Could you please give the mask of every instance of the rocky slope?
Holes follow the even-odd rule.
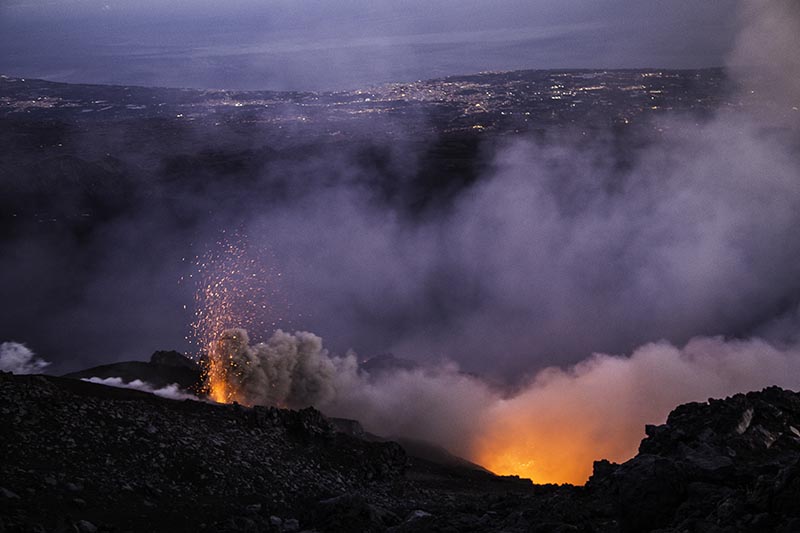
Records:
[[[595,464],[594,474],[587,486],[599,498],[609,500],[625,531],[639,531],[661,526],[677,531],[800,531],[800,395],[773,387],[762,391],[736,395],[727,399],[681,405],[671,413],[665,426],[646,426],[647,438],[642,441],[638,455],[621,466],[602,461]]]
[[[132,390],[111,388],[70,379],[0,373],[0,532],[249,531],[257,532],[326,531],[511,531],[799,531],[800,523],[800,395],[775,388],[703,404],[688,404],[675,409],[664,426],[649,427],[637,457],[619,466],[600,460],[587,487],[535,486],[524,480],[499,477],[465,465],[416,456],[393,442],[372,442],[359,436],[355,423],[328,420],[313,409],[294,411],[169,400]]]

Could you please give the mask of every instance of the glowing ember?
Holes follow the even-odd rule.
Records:
[[[230,379],[242,373],[236,366],[225,339],[221,338],[224,331],[232,328],[243,327],[251,331],[270,331],[283,321],[278,309],[286,310],[288,306],[279,293],[277,281],[282,274],[270,266],[274,262],[267,260],[266,253],[247,247],[245,238],[237,232],[223,236],[216,244],[215,248],[195,258],[193,272],[189,276],[196,284],[194,319],[191,325],[191,333],[186,339],[197,348],[197,356],[204,366],[204,391],[212,400],[222,403],[243,402],[243,397],[235,388],[236,379]]]
[[[240,395],[229,383],[229,374],[237,370],[233,367],[228,365],[225,355],[214,349],[208,357],[208,361],[205,371],[205,382],[209,396],[213,401],[221,403],[230,403],[234,401],[241,401]]]

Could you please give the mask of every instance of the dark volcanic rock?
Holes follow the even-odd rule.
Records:
[[[674,462],[655,455],[641,454],[635,458],[605,473],[606,490],[609,497],[616,505],[616,512],[619,516],[624,530],[631,531],[640,531],[664,526],[670,523],[678,506],[686,499],[686,481],[684,473]]]
[[[0,514],[7,531],[27,531],[40,524],[49,532],[58,529],[64,521],[76,525],[81,519],[96,525],[99,531],[198,531],[203,523],[227,530],[269,531],[269,515],[302,519],[309,504],[344,493],[370,490],[370,485],[401,479],[406,457],[398,445],[366,442],[334,431],[332,425],[314,409],[294,411],[166,400],[148,394],[56,377],[0,375],[0,424],[4,429],[0,445],[1,460],[0,473],[7,494],[36,495],[4,498]],[[251,505],[260,505],[264,512],[250,516]]]
[[[646,427],[647,436],[640,445],[640,453],[633,459],[621,465],[614,465],[606,461],[596,462],[594,474],[587,485],[598,497],[610,500],[616,507],[623,531],[640,531],[655,527],[669,527],[679,531],[749,531],[796,530],[800,492],[800,395],[774,387],[762,391],[736,395],[727,399],[681,405],[670,414],[665,425]]]
[[[165,351],[160,350],[153,353],[149,362],[154,365],[159,365],[168,367],[185,368],[197,371],[197,364],[193,361],[175,350]]]
[[[394,513],[370,503],[361,495],[346,494],[321,501],[317,504],[315,520],[316,524],[327,531],[344,532],[358,531],[365,532],[376,532],[385,531],[387,527],[398,524],[400,520]]]

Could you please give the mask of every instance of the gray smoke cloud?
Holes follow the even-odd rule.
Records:
[[[23,344],[15,342],[4,342],[0,344],[0,371],[9,372],[16,374],[37,374],[42,372],[50,363],[41,359],[36,357],[33,351]]]
[[[800,388],[800,345],[778,346],[762,339],[728,340],[718,337],[698,337],[679,347],[663,341],[646,344],[625,355],[596,354],[574,366],[545,368],[514,392],[503,391],[474,376],[460,372],[455,362],[410,370],[395,370],[374,375],[358,370],[354,353],[335,358],[323,346],[321,338],[308,332],[286,333],[278,330],[267,342],[249,346],[246,332],[237,328],[222,335],[225,357],[232,357],[236,368],[229,378],[244,403],[299,408],[314,405],[328,415],[358,419],[368,431],[385,436],[402,436],[433,442],[498,472],[531,476],[535,481],[584,483],[591,472],[592,462],[603,457],[620,462],[634,456],[646,424],[663,423],[669,411],[678,404],[776,385],[792,389]]]
[[[290,298],[304,318],[303,327],[320,334],[339,351],[353,346],[359,353],[391,352],[404,357],[429,360],[444,357],[457,360],[467,370],[513,380],[550,364],[574,364],[592,352],[625,353],[658,338],[682,345],[696,335],[748,336],[760,325],[795,306],[800,296],[796,264],[800,261],[800,241],[795,230],[800,219],[798,113],[784,95],[794,94],[798,23],[796,4],[789,2],[744,2],[741,29],[731,64],[775,65],[767,78],[752,69],[734,70],[735,82],[745,90],[737,98],[747,102],[747,112],[732,105],[706,120],[688,116],[667,116],[654,121],[655,139],[635,153],[629,167],[621,171],[614,155],[614,139],[601,133],[577,131],[540,140],[514,139],[498,148],[485,175],[441,209],[415,219],[369,200],[369,192],[357,186],[331,187],[287,205],[273,207],[250,223],[250,235],[279,251]],[[769,106],[795,118],[794,122],[773,122],[764,111]],[[749,91],[758,86],[767,90],[754,101]],[[357,168],[343,167],[342,174],[356,174]]]
[[[401,214],[366,203],[360,190],[335,189],[290,206],[274,209],[252,224],[250,234],[280,251],[284,279],[295,308],[304,315],[304,327],[319,333],[340,349],[352,346],[362,354],[386,350],[407,358],[456,358],[466,369],[507,378],[551,364],[576,362],[593,351],[625,352],[659,337],[681,344],[697,334],[745,335],[752,326],[774,317],[800,296],[797,274],[800,246],[795,229],[800,221],[797,153],[789,150],[783,134],[765,130],[745,116],[728,112],[701,124],[679,119],[661,121],[661,141],[640,154],[633,169],[621,177],[595,141],[590,148],[572,142],[546,143],[518,139],[498,152],[493,173],[463,193],[449,209],[422,221],[409,222]]]
[[[278,330],[265,342],[250,345],[248,333],[244,329],[236,328],[225,331],[219,338],[217,350],[223,359],[235,369],[227,374],[228,381],[245,401],[250,404],[283,406],[295,408],[324,404],[335,398],[341,375],[353,375],[358,364],[352,353],[343,357],[332,357],[322,346],[322,339],[312,333],[302,332],[291,334]]]
[[[237,399],[249,405],[267,405],[293,408],[318,407],[329,415],[356,418],[369,429],[385,436],[404,436],[422,438],[466,453],[466,437],[477,427],[476,418],[499,396],[486,383],[478,378],[461,373],[453,361],[412,370],[394,370],[372,376],[360,369],[357,357],[352,351],[340,357],[332,354],[324,347],[321,337],[309,332],[288,333],[277,329],[266,342],[250,344],[248,333],[239,327],[225,331],[219,338],[216,353],[230,370],[224,374]]]

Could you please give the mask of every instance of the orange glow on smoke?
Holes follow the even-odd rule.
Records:
[[[474,460],[496,474],[505,475],[518,475],[539,484],[551,483],[558,484],[566,483],[581,485],[587,481],[592,472],[593,461],[603,458],[616,462],[622,462],[634,456],[642,436],[640,427],[636,435],[618,435],[618,442],[607,442],[603,445],[598,443],[590,436],[573,427],[572,423],[567,422],[559,426],[527,428],[523,424],[515,425],[505,424],[504,428],[493,428],[490,435],[483,436],[475,452]]]
[[[594,461],[604,459],[614,462],[624,462],[634,456],[644,435],[644,424],[663,421],[673,399],[669,393],[659,394],[652,389],[647,393],[647,385],[623,358],[595,357],[568,370],[548,369],[541,372],[530,386],[513,397],[498,401],[488,412],[480,434],[472,444],[471,459],[498,474],[526,477],[537,483],[565,483],[583,485],[591,475]]]
[[[198,360],[203,364],[204,392],[214,401],[221,403],[243,402],[243,396],[236,387],[238,371],[220,336],[226,329],[241,327],[254,332],[273,330],[282,319],[276,317],[279,308],[286,310],[288,306],[277,289],[280,272],[267,266],[273,262],[266,259],[265,253],[247,247],[243,236],[236,232],[229,234],[222,233],[226,235],[216,243],[216,247],[205,254],[195,258],[193,271],[189,276],[196,286],[194,319],[191,324],[191,332],[187,340],[196,346]]]
[[[572,367],[543,369],[520,391],[492,403],[481,418],[480,432],[470,444],[469,458],[497,473],[525,476],[538,483],[585,483],[591,474],[593,462],[604,458],[617,463],[624,462],[636,454],[647,424],[662,424],[677,405],[764,387],[798,374],[793,371],[795,350],[784,352],[761,340],[727,341],[721,338],[695,338],[681,349],[664,342],[646,344],[627,357],[597,354]]]

